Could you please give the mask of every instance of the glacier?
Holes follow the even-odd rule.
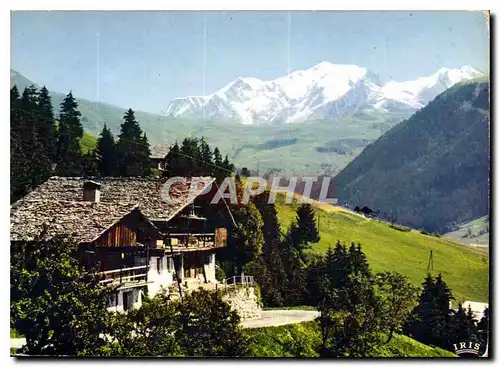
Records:
[[[483,75],[480,71],[470,66],[465,66],[455,69],[441,68],[431,75],[404,82],[390,81],[382,84],[378,76],[367,69],[356,65],[335,64],[328,62],[322,62],[306,70],[298,70],[277,79],[266,81],[251,77],[239,77],[216,92],[206,96],[187,96],[173,99],[162,113],[163,116],[213,120],[213,119],[237,121],[243,124],[276,124],[301,123],[313,120],[352,116],[360,112],[375,111],[393,112],[398,111],[415,111],[425,106],[439,94],[457,83],[475,78]]]

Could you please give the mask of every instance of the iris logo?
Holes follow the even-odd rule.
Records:
[[[478,356],[480,347],[480,343],[474,342],[469,342],[461,342],[453,344],[455,354],[459,355],[460,356],[465,356],[469,357],[474,356]]]

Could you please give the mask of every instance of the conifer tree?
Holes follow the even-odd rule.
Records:
[[[24,121],[24,115],[21,109],[21,100],[19,92],[15,85],[10,92],[10,117],[11,121],[10,150],[10,163],[11,167],[10,172],[10,200],[13,202],[25,194],[29,188],[31,180],[29,178],[28,159],[27,154],[30,152],[26,150],[27,143],[25,139],[27,131]]]
[[[404,332],[411,337],[425,344],[438,346],[446,349],[450,349],[450,320],[451,316],[450,303],[453,298],[451,291],[442,278],[440,273],[435,282],[429,273],[422,285],[423,287],[419,303],[412,312],[412,313],[404,328]],[[428,325],[434,325],[430,329]]]
[[[78,110],[78,104],[70,91],[61,104],[59,118],[59,130],[57,146],[57,153],[58,159],[56,171],[59,176],[80,176],[82,169],[82,154],[80,144],[80,140],[83,135],[83,128],[80,121],[81,114]]]
[[[125,177],[136,176],[148,176],[150,169],[150,164],[149,159],[150,153],[149,148],[149,144],[145,135],[143,136],[138,122],[136,121],[134,112],[132,109],[128,109],[123,118],[124,121],[121,126],[121,131],[119,135],[119,139],[117,145],[118,163],[118,174]]]
[[[37,115],[39,116],[37,127],[39,139],[44,151],[48,157],[50,161],[55,161],[56,157],[56,140],[57,142],[56,129],[54,115],[51,99],[49,92],[45,86],[40,91],[38,97],[38,108]]]
[[[115,176],[117,174],[118,164],[117,148],[115,142],[113,135],[105,123],[103,129],[97,141],[96,150],[98,162],[98,172],[101,177]]]
[[[202,169],[200,174],[203,176],[212,176],[214,172],[213,159],[212,153],[209,146],[204,137],[201,138],[199,148],[200,152],[201,166]]]
[[[214,162],[215,170],[214,174],[216,178],[220,183],[225,176],[226,178],[226,172],[224,171],[223,160],[220,152],[218,148],[219,147],[215,147],[213,154],[213,158]]]
[[[268,276],[268,287],[261,286],[262,297],[266,305],[271,306],[283,306],[283,298],[282,294],[287,286],[287,276],[284,268],[282,259],[283,255],[281,249],[281,230],[279,221],[277,216],[277,212],[274,204],[267,204],[269,192],[266,192],[256,199],[256,205],[262,217],[263,223],[262,231],[264,240],[264,244],[262,250],[262,260],[263,264],[267,269],[267,273],[262,274]]]
[[[231,229],[227,247],[233,262],[235,266],[233,270],[235,274],[243,269],[245,265],[257,259],[261,253],[264,240],[262,232],[263,220],[258,210],[251,201],[246,205],[234,205],[231,210],[237,225]]]
[[[201,171],[201,165],[202,161],[199,146],[199,142],[197,138],[186,137],[182,142],[180,148],[180,164],[182,176],[194,177],[199,175]]]
[[[25,89],[21,98],[20,104],[22,123],[23,126],[21,139],[26,160],[25,164],[28,170],[28,184],[29,188],[33,188],[47,180],[51,172],[51,163],[50,158],[43,144],[43,139],[40,135],[40,121],[41,117],[38,113],[38,101],[39,101],[37,89],[32,85]]]
[[[348,262],[347,266],[349,272],[362,273],[366,276],[370,277],[369,265],[365,254],[361,249],[361,245],[359,244],[356,246],[354,242],[352,242],[349,251]]]
[[[325,296],[317,309],[321,312],[319,319],[322,332],[322,343],[320,355],[324,357],[367,357],[374,347],[382,343],[382,333],[386,327],[384,322],[382,304],[375,291],[373,282],[362,274],[349,274],[344,285],[339,288],[332,288],[333,282],[328,282],[323,292]]]
[[[180,155],[180,148],[177,141],[170,149],[165,158],[165,165],[164,176],[169,177],[182,176],[181,168]]]
[[[451,349],[451,344],[458,342],[470,342],[468,341],[476,342],[478,341],[477,332],[474,316],[469,306],[468,310],[464,309],[460,302],[457,309],[454,313],[451,319],[450,326],[450,331],[449,335],[455,339],[449,342],[448,349]]]
[[[301,249],[305,249],[309,247],[309,242],[315,243],[320,240],[319,232],[317,226],[313,208],[310,204],[302,204],[297,208],[296,217],[296,224],[292,224],[291,233],[294,239],[294,241]]]
[[[222,164],[225,170],[225,177],[227,177],[231,176],[231,173],[234,172],[234,164],[230,163],[229,158],[228,160],[228,155],[226,154],[225,158]]]

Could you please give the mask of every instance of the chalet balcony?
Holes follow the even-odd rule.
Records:
[[[102,278],[102,280],[100,280],[100,284],[115,286],[119,286],[120,289],[125,288],[129,288],[142,286],[147,285],[147,272],[148,270],[146,265],[141,266],[129,267],[126,268],[109,270],[98,273]]]
[[[205,250],[224,247],[226,246],[227,234],[225,230],[213,233],[170,233],[169,237],[174,251],[188,251]],[[168,249],[168,243],[164,246]]]

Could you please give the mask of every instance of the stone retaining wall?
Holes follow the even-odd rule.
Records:
[[[258,296],[256,288],[252,286],[234,286],[226,289],[223,296],[223,300],[228,303],[234,311],[235,311],[239,314],[242,320],[255,319],[262,317],[262,310],[260,304],[260,300]]]

